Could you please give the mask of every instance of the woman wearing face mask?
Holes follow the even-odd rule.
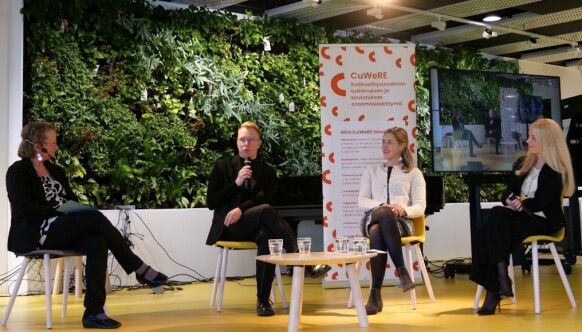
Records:
[[[486,289],[486,296],[482,307],[476,312],[480,315],[493,315],[501,299],[513,296],[511,282],[507,271],[509,256],[526,237],[533,235],[552,235],[565,226],[565,218],[562,208],[562,198],[572,194],[574,187],[573,173],[570,155],[561,129],[557,123],[550,119],[538,119],[530,125],[528,137],[528,151],[525,157],[520,158],[516,164],[515,171],[502,198],[503,205],[492,208],[486,220],[478,229],[477,240],[474,244],[475,254],[472,260],[472,270],[469,278]]]
[[[412,235],[413,228],[411,219],[422,216],[426,206],[426,186],[424,178],[420,170],[414,165],[411,153],[408,147],[409,143],[407,131],[402,128],[394,127],[385,131],[382,138],[382,144],[383,164],[368,167],[364,172],[361,180],[358,201],[359,208],[366,211],[362,222],[362,233],[370,238],[370,248],[387,251],[398,273],[403,291],[408,291],[414,288],[414,284],[409,273],[404,264],[401,246],[401,237]],[[386,269],[387,255],[379,255],[371,259],[372,286],[369,299],[366,305],[367,314],[372,315],[382,311],[383,305],[381,297],[381,289]]]

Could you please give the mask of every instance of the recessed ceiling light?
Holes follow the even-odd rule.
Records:
[[[488,15],[482,19],[482,21],[487,22],[495,22],[501,20],[501,17],[499,15],[495,14],[490,14]]]

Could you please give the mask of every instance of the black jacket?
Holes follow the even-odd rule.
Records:
[[[45,219],[63,214],[47,204],[41,181],[35,171],[30,159],[22,159],[12,164],[8,169],[6,176],[6,185],[11,208],[11,222],[8,240],[8,250],[17,253],[23,253],[37,249],[40,236],[40,226]],[[77,200],[71,189],[70,185],[63,168],[55,164],[44,161],[45,165],[51,176],[62,184],[66,192],[68,200]]]
[[[258,159],[253,160],[251,165],[253,173],[252,178],[252,185],[250,190],[244,189],[244,186],[238,187],[235,182],[237,176],[239,171],[243,165],[243,160],[238,156],[223,159],[217,162],[213,169],[209,180],[207,192],[207,200],[208,208],[214,211],[212,223],[206,242],[207,245],[212,245],[220,239],[224,230],[224,220],[228,212],[238,206],[243,212],[252,207],[269,202],[273,195],[276,187],[276,175],[274,170],[264,162]]]
[[[566,221],[565,216],[563,212],[562,193],[563,186],[562,182],[561,175],[545,163],[539,173],[537,188],[534,197],[528,197],[523,200],[523,206],[532,213],[542,211],[554,232],[556,232],[564,226]],[[511,180],[501,200],[505,206],[506,204],[505,200],[513,193],[516,195],[521,195],[521,188],[527,174],[520,176],[514,175]]]

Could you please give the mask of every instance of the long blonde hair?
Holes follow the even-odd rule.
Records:
[[[551,119],[543,118],[535,121],[530,125],[530,130],[532,130],[539,147],[540,153],[546,164],[555,171],[561,174],[563,187],[562,192],[562,196],[569,196],[573,193],[574,187],[574,178],[570,154],[560,126]],[[516,172],[517,175],[522,175],[528,173],[537,161],[536,155],[528,153],[525,158],[520,168]]]
[[[408,134],[406,130],[400,127],[393,127],[386,130],[383,135],[385,135],[389,133],[393,135],[400,144],[404,144],[404,148],[401,154],[402,162],[402,170],[406,173],[410,172],[414,167],[414,163],[412,155],[409,148],[409,143]]]

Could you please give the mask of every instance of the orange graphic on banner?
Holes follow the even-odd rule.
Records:
[[[351,118],[349,117],[345,118],[343,118],[345,119],[342,121],[347,122],[351,121]]]
[[[331,153],[330,153],[328,158],[331,163],[335,163],[335,153],[333,152]]]
[[[415,154],[416,150],[416,145],[415,143],[411,143],[409,147],[410,152],[413,154]]]
[[[389,121],[394,121],[395,119],[393,116],[386,119]]]
[[[327,100],[326,96],[321,96],[320,99],[320,103],[321,107],[325,107],[327,106],[327,102],[326,98]]]
[[[320,53],[321,55],[324,59],[329,60],[330,58],[329,54],[327,53],[329,49],[329,47],[322,47]]]
[[[366,116],[363,114],[362,114],[358,117],[358,121],[363,121],[364,120]]]
[[[330,170],[328,169],[326,169],[322,174],[322,182],[326,184],[331,184],[331,180],[328,178],[330,174]]]
[[[334,229],[332,232],[332,236],[334,239],[337,238],[337,229]]]
[[[409,59],[410,63],[414,66],[416,65],[416,57],[414,52],[413,54],[411,54]]]
[[[327,216],[323,216],[322,221],[323,227],[328,227],[329,225],[328,221],[328,217]]]
[[[406,126],[410,125],[409,124],[409,117],[410,116],[406,115],[404,117],[403,115],[402,121],[404,121]]]
[[[348,49],[344,46],[342,46],[339,48],[343,51],[346,51]]]
[[[343,66],[343,64],[342,55],[338,55],[335,60],[336,64],[340,65],[338,66]]]
[[[373,51],[369,53],[368,57],[371,62],[376,62],[375,52]]]
[[[369,260],[368,260],[365,265],[366,269],[366,270],[370,271],[371,269],[371,264]]]
[[[330,135],[331,137],[332,133],[331,126],[332,125],[328,124],[324,127],[324,132],[326,135]]]
[[[334,106],[331,111],[332,115],[336,117],[338,116],[338,110],[339,110],[338,106]]]
[[[326,203],[325,207],[328,212],[332,212],[333,208],[333,205],[331,201],[330,201]]]
[[[412,135],[416,140],[417,136],[417,132],[418,132],[416,125],[415,127],[413,127],[412,131]]]
[[[335,272],[331,275],[331,279],[333,280],[337,280],[339,274],[337,273],[339,272]]]
[[[319,70],[320,68],[319,72],[319,76],[324,76],[324,71],[322,70],[323,68],[323,63],[320,63],[319,66]]]
[[[334,93],[340,96],[346,96],[346,91],[343,89],[339,87],[339,82],[343,80],[345,77],[344,73],[339,73],[335,75],[334,76],[331,80],[331,88]]]
[[[384,46],[383,49],[385,53],[389,55],[393,54],[392,50],[387,46]]]
[[[415,100],[410,100],[408,103],[408,109],[409,111],[414,113],[415,112],[416,112],[415,104]]]
[[[365,53],[364,49],[363,49],[360,47],[356,46],[355,49],[356,52],[360,54],[364,54]]]
[[[401,68],[402,66],[401,62],[402,62],[401,58],[398,58],[395,62],[397,68]]]
[[[326,251],[329,252],[333,252],[334,250],[334,244],[329,244],[327,247]]]

